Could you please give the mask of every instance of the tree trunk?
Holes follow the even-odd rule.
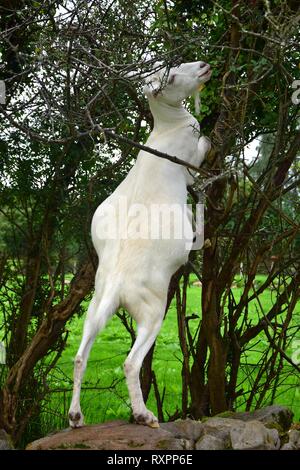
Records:
[[[191,368],[190,386],[191,402],[190,413],[193,418],[197,420],[209,415],[209,400],[208,389],[205,378],[207,356],[208,352],[208,347],[205,333],[202,322],[201,324],[196,347],[196,352],[193,364]]]
[[[60,338],[66,323],[70,318],[81,302],[91,290],[94,284],[94,279],[95,273],[92,261],[88,260],[80,269],[71,284],[68,296],[61,302],[53,307],[46,318],[43,321],[40,327],[30,343],[20,358],[10,370],[0,396],[0,426],[10,433],[15,441],[19,437],[18,432],[20,427],[24,427],[24,421],[29,420],[29,417],[23,416],[21,422],[17,422],[18,404],[20,390],[23,388],[38,361],[46,355],[48,351],[55,343]]]

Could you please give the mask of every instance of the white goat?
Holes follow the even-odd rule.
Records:
[[[95,292],[88,309],[81,343],[75,359],[73,397],[69,412],[70,426],[75,427],[83,426],[83,417],[80,406],[80,390],[82,378],[91,348],[97,334],[105,325],[107,321],[120,306],[124,307],[137,322],[137,335],[136,340],[124,364],[124,369],[134,417],[136,423],[159,427],[157,418],[145,406],[140,385],[139,374],[144,359],[154,342],[161,327],[165,312],[169,282],[176,270],[188,260],[188,256],[193,236],[190,215],[183,211],[187,200],[187,185],[193,183],[193,178],[185,167],[155,156],[144,151],[140,151],[135,164],[119,187],[99,206],[94,215],[92,223],[92,239],[99,258],[99,264],[95,280]],[[203,137],[199,138],[200,127],[198,122],[182,105],[183,100],[197,92],[200,85],[208,80],[211,75],[210,66],[204,62],[194,62],[180,65],[169,70],[163,69],[148,76],[144,89],[154,118],[154,128],[147,141],[147,146],[170,155],[175,155],[195,166],[199,167],[210,147],[209,139]],[[150,209],[153,204],[171,206],[175,204],[182,209],[186,231],[184,237],[165,239],[161,237],[131,236],[133,231],[129,226],[129,219],[121,213],[120,202],[124,198],[129,209],[136,207]],[[119,227],[115,236],[103,236],[108,223]],[[174,227],[169,218],[162,218],[162,228]],[[127,230],[127,236],[123,236],[123,229]]]

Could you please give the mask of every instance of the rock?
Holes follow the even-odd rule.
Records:
[[[33,442],[27,446],[27,450],[60,449],[133,450],[223,450],[228,449],[251,450],[276,450],[280,448],[280,436],[282,441],[282,450],[300,450],[300,431],[294,428],[287,432],[290,427],[293,414],[287,407],[273,405],[256,411],[242,413],[226,412],[214,417],[196,421],[189,419],[160,424],[160,428],[155,429],[122,421],[118,421],[86,426],[76,429],[69,428]],[[2,443],[7,442],[6,433],[2,435],[0,430],[0,449],[12,447],[1,447]]]
[[[223,448],[227,448],[227,449],[231,448],[230,431],[233,426],[240,425],[240,427],[245,427],[245,422],[229,418],[212,417],[206,420],[203,424],[204,430],[204,434],[212,435],[223,442]]]
[[[215,418],[234,418],[236,413],[233,411],[228,410],[223,412],[222,412],[216,415],[215,414]],[[208,419],[207,417],[206,419]]]
[[[240,421],[236,426],[232,426],[230,433],[231,445],[233,449],[238,450],[278,450],[280,446],[280,440],[278,432],[276,429],[267,429],[260,421],[255,421],[243,422],[243,426],[241,426]]]
[[[0,450],[12,450],[13,448],[13,446],[11,440],[9,436],[4,429],[0,429]]]
[[[219,439],[219,438],[209,434],[205,434],[197,441],[196,446],[195,445],[196,450],[225,450],[226,448],[226,444],[225,440]]]
[[[289,430],[292,422],[293,417],[293,413],[288,407],[276,405],[272,405],[267,407],[257,410],[249,412],[238,412],[233,414],[232,417],[234,419],[238,419],[244,421],[259,421],[267,427],[276,429],[283,432]]]
[[[64,449],[69,450],[82,449],[89,450],[181,450],[186,449],[191,450],[194,446],[194,442],[186,439],[177,439],[169,432],[163,429],[155,429],[145,426],[134,424],[129,424],[123,421],[115,421],[106,423],[86,426],[76,429],[69,428],[50,436],[38,440],[33,442],[27,446],[26,450]]]
[[[299,430],[300,432],[300,423],[299,421],[297,422],[293,422],[290,429]]]
[[[288,432],[289,439],[288,443],[284,444],[281,449],[282,450],[300,450],[300,431],[292,429],[292,430]]]
[[[204,425],[199,421],[188,419],[183,420],[178,420],[173,422],[161,423],[160,425],[161,429],[163,429],[169,432],[176,438],[181,438],[190,440],[197,441],[204,431]]]
[[[228,418],[214,417],[206,420],[203,424],[203,430],[204,436],[214,437],[213,440],[201,437],[196,444],[196,449],[204,449],[206,444],[213,447],[207,447],[207,449],[250,449],[278,449],[280,446],[280,441],[278,431],[275,429],[267,429],[260,421],[244,421],[233,418]]]

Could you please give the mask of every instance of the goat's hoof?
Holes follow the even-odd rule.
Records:
[[[82,411],[79,411],[75,412],[69,412],[69,423],[70,427],[74,428],[78,428],[83,426],[84,422],[84,418],[82,413],[80,412]]]
[[[134,414],[134,419],[137,424],[148,426],[152,428],[158,428],[160,427],[157,419],[154,414],[150,411],[146,411],[145,413],[139,413]]]
[[[152,428],[160,428],[160,426],[158,422],[151,422],[153,423],[149,423],[148,426]]]

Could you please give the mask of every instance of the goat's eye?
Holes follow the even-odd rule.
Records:
[[[174,83],[175,79],[175,76],[177,75],[173,74],[172,74],[169,79],[168,82],[169,85]]]

